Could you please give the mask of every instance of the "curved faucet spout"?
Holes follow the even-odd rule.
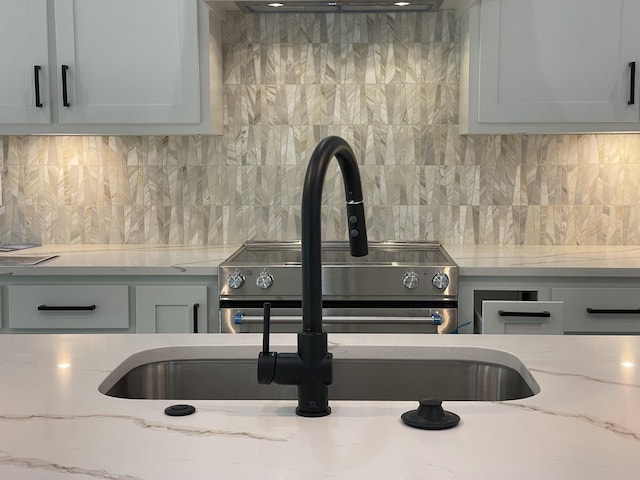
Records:
[[[341,170],[344,183],[347,206],[348,233],[350,242],[350,251],[353,256],[366,256],[368,251],[362,188],[358,166],[352,149],[344,139],[336,136],[331,136],[322,140],[317,146],[311,156],[305,177],[302,200],[302,281],[303,332],[322,332],[322,277],[321,254],[321,204],[324,181],[328,167],[333,157],[337,159]]]
[[[263,334],[263,349],[258,358],[258,382],[265,384],[274,383],[298,386],[298,406],[295,413],[307,417],[317,417],[329,415],[331,411],[328,402],[328,387],[332,382],[332,355],[328,350],[327,334],[322,328],[321,217],[320,213],[324,179],[330,161],[334,156],[338,160],[344,181],[347,203],[347,219],[352,256],[365,256],[368,251],[360,175],[354,155],[349,145],[340,137],[327,137],[318,144],[311,157],[305,178],[302,202],[302,266],[303,288],[302,292],[303,328],[298,334],[298,353],[279,353],[269,351],[268,343],[270,306],[265,304],[265,328]]]

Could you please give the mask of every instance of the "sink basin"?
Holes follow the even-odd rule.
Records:
[[[512,354],[494,349],[470,347],[341,347],[331,349],[334,354],[333,383],[329,388],[329,400],[414,401],[427,397],[445,400],[473,400],[494,401],[518,399],[533,396],[540,391],[538,384],[522,362]],[[257,383],[257,347],[199,346],[195,347],[170,347],[144,351],[130,357],[113,371],[98,388],[105,395],[122,398],[188,400],[284,400],[297,398],[297,386],[261,385]],[[291,351],[293,347],[276,347],[276,351]]]

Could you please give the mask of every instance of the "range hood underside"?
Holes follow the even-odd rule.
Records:
[[[296,1],[278,0],[283,5],[276,8],[268,5],[274,1],[246,1],[234,2],[240,10],[250,13],[341,13],[364,12],[378,12],[393,11],[397,12],[406,11],[423,11],[432,12],[438,10],[443,0],[418,0],[406,6],[398,6],[394,4],[397,0],[349,0],[333,2],[309,0],[309,1],[300,0]]]

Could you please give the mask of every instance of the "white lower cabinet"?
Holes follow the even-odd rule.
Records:
[[[104,276],[13,276],[0,279],[0,333],[202,333],[218,331],[215,277],[153,277],[121,275],[116,277]]]
[[[491,334],[564,334],[564,306],[562,301],[528,301],[484,300],[482,304],[482,313],[478,320],[478,333]]]
[[[582,276],[536,276],[522,277],[497,275],[492,277],[480,276],[460,277],[460,289],[458,305],[458,316],[462,323],[474,320],[473,333],[508,334],[588,334],[635,335],[640,334],[640,279],[632,277]]]
[[[137,286],[135,290],[136,294],[136,333],[194,333],[207,332],[208,317],[207,294],[207,286]]]
[[[13,330],[65,331],[70,330],[108,330],[121,329],[125,330],[129,328],[129,296],[128,285],[10,285],[7,292],[8,308],[8,327]]]
[[[621,334],[635,334],[640,333],[640,288],[552,288],[552,299],[565,303],[565,320],[564,325],[565,333],[598,333]]]

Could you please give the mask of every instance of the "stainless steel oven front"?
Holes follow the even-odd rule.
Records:
[[[457,267],[440,245],[431,243],[370,243],[368,257],[349,257],[347,242],[325,242],[323,246],[323,325],[326,331],[340,333],[428,333],[433,334],[458,333],[457,304],[458,280]],[[302,326],[300,242],[275,243],[257,242],[246,244],[219,266],[219,309],[220,331],[224,333],[262,332],[263,304],[268,301],[271,305],[271,332],[297,332]]]

